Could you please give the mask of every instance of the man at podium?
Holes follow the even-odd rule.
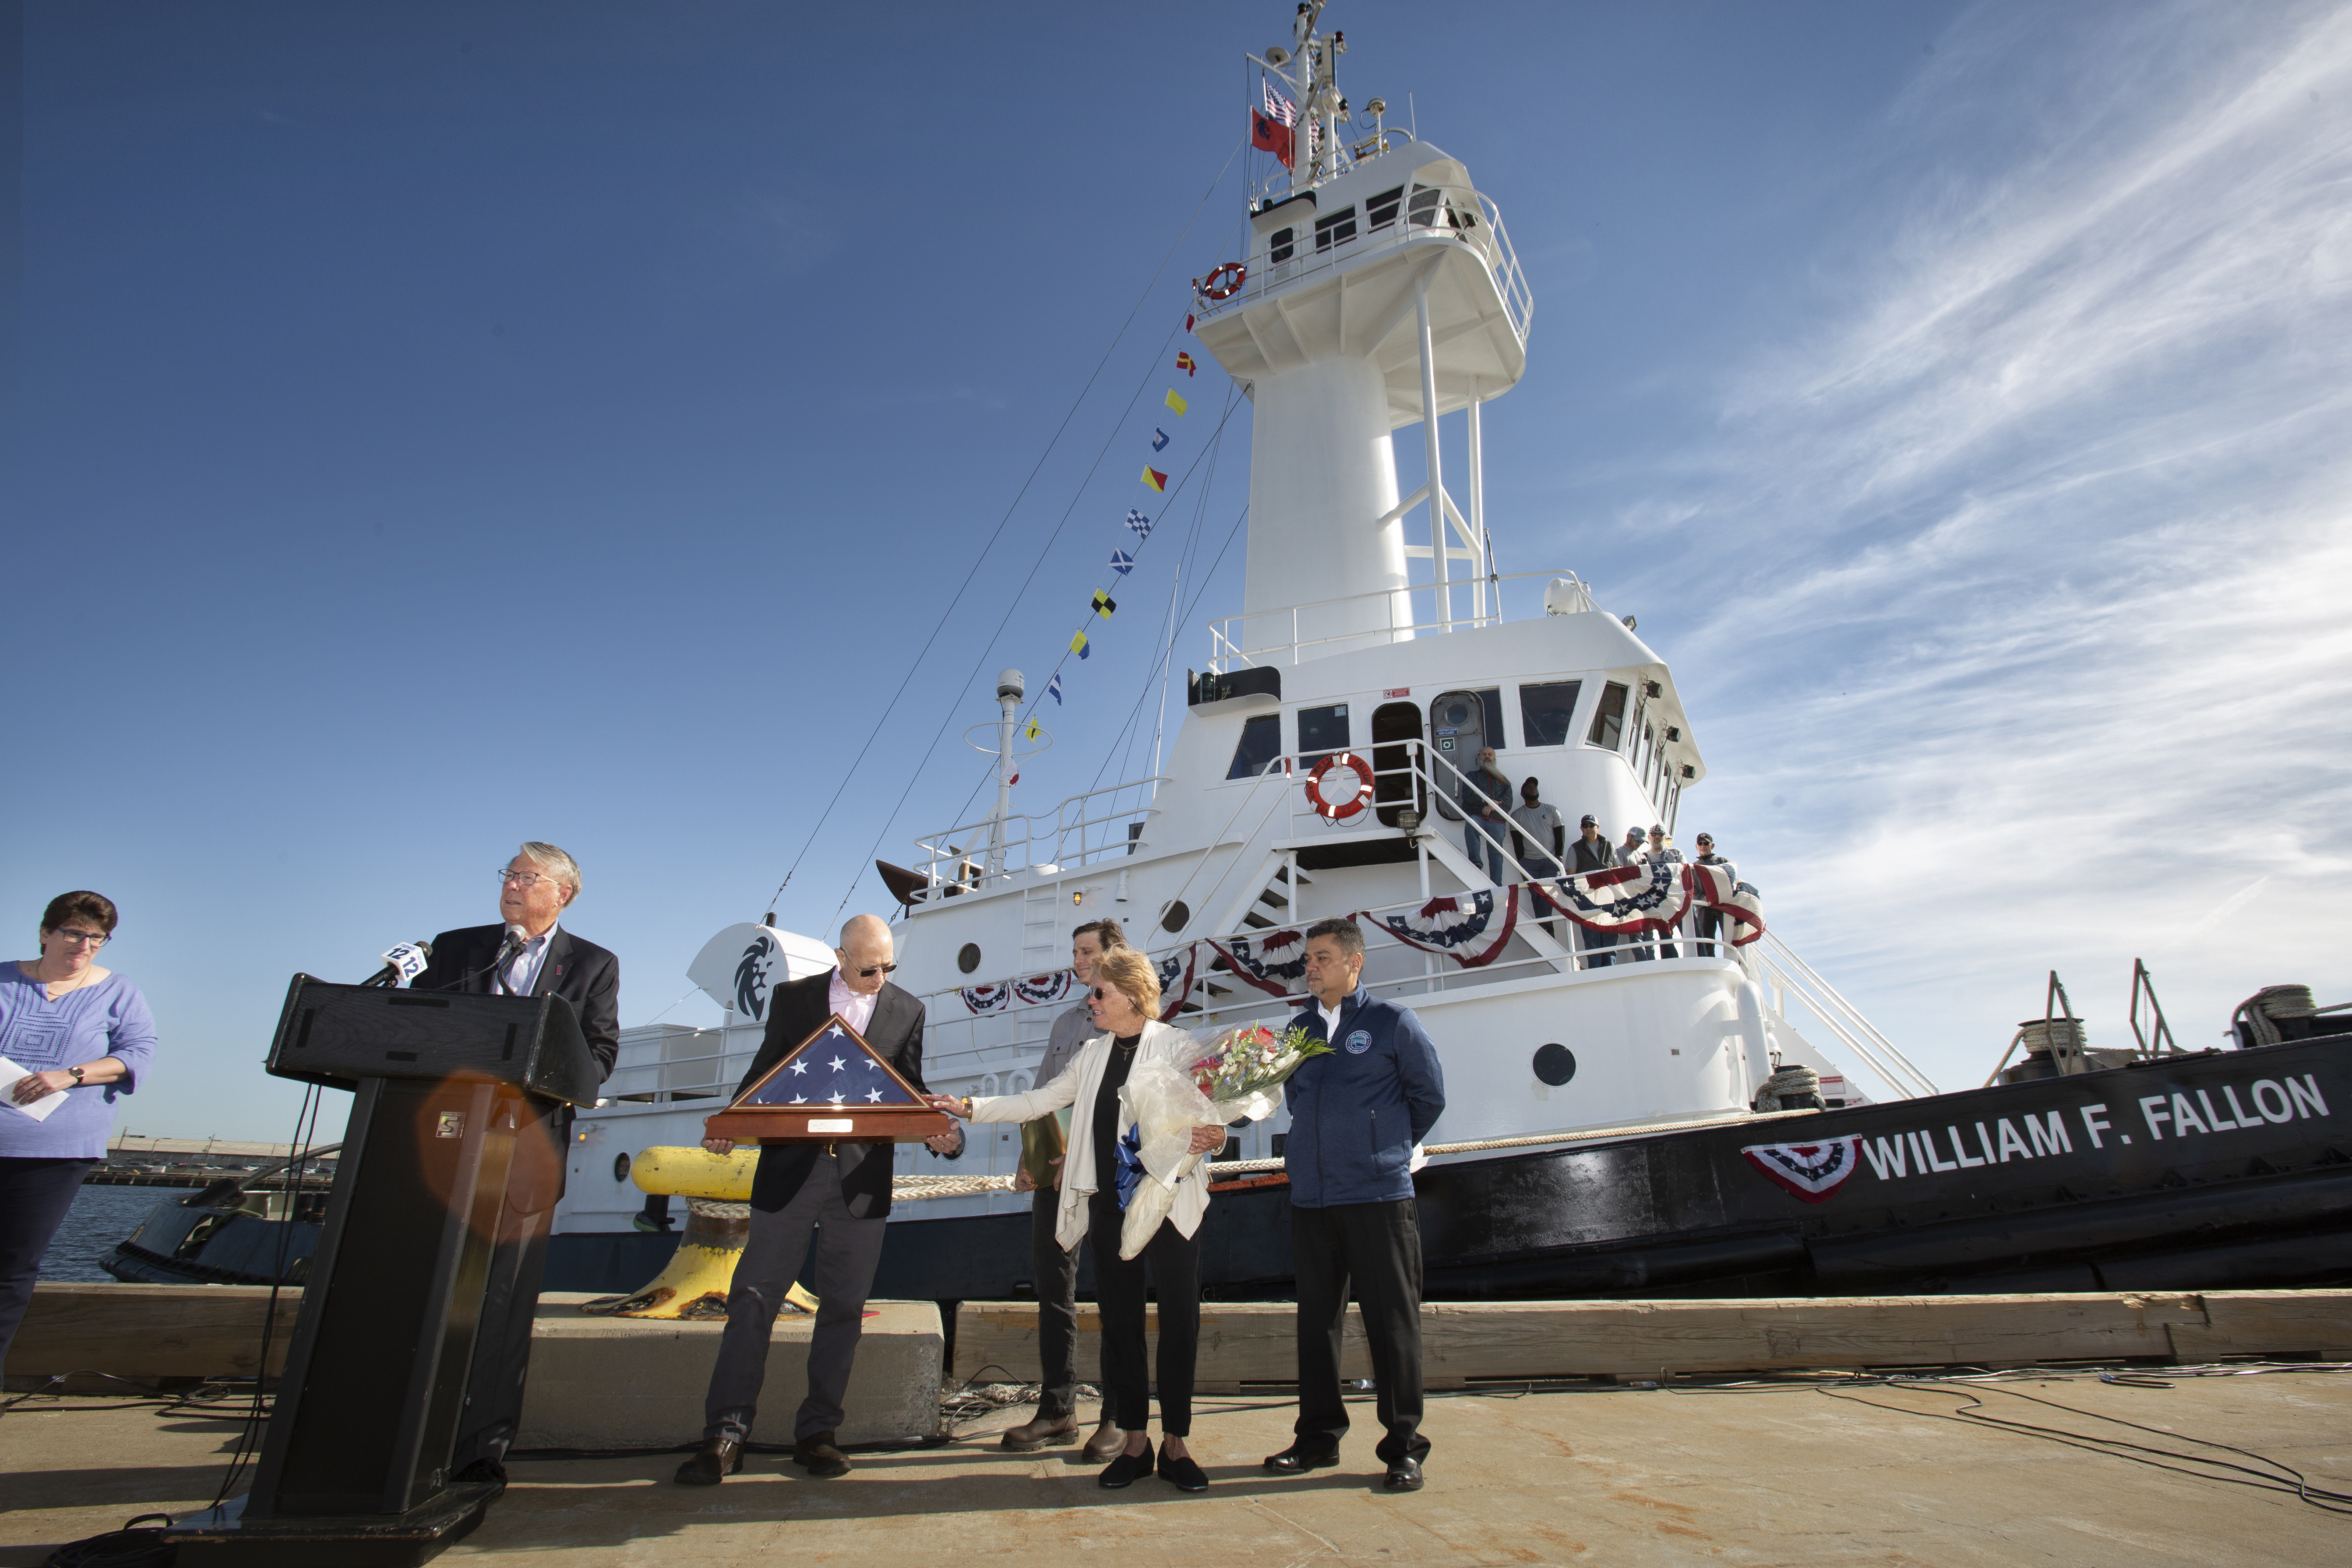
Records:
[[[467,1385],[467,1405],[450,1464],[455,1480],[505,1480],[502,1458],[519,1423],[534,1314],[554,1205],[562,1194],[573,1111],[568,1105],[518,1097],[505,1104],[540,1135],[517,1137],[513,1167],[499,1222]],[[446,931],[433,941],[431,960],[411,989],[533,996],[556,994],[571,1004],[588,1047],[607,1077],[614,1064],[618,1041],[618,962],[614,952],[562,931],[559,919],[581,892],[581,871],[572,858],[553,844],[528,841],[499,873],[499,923]]]

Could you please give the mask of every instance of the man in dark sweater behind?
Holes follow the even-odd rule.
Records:
[[[1416,1151],[1444,1109],[1443,1077],[1433,1042],[1412,1011],[1360,987],[1366,952],[1360,929],[1349,919],[1318,921],[1307,931],[1304,978],[1316,1004],[1291,1021],[1333,1048],[1304,1062],[1285,1085],[1290,1118],[1285,1157],[1291,1200],[1300,1409],[1292,1447],[1264,1462],[1276,1474],[1297,1474],[1334,1465],[1349,1423],[1339,1383],[1341,1331],[1352,1279],[1373,1364],[1387,1490],[1418,1490],[1429,1442],[1421,1433],[1423,1378],[1420,1320],[1423,1263],[1412,1172]]]

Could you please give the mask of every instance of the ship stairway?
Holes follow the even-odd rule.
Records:
[[[1055,961],[1060,956],[1063,895],[1057,883],[1048,883],[1024,889],[1023,897],[1022,952],[1024,972],[1041,972],[1059,967]]]
[[[1897,1100],[1936,1095],[1939,1089],[1856,1008],[1798,955],[1780,936],[1768,929],[1757,942],[1734,949],[1765,994],[1766,1003],[1785,1026],[1790,1024],[1790,1005],[1795,1002],[1874,1073]]]

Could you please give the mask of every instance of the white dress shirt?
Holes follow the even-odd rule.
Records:
[[[837,1015],[862,1037],[867,1032],[879,993],[859,993],[849,987],[840,968],[836,967],[831,977],[828,991],[828,1010]]]

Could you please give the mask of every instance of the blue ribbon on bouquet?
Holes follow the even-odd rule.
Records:
[[[1139,1155],[1139,1123],[1128,1129],[1115,1145],[1115,1173],[1118,1207],[1123,1212],[1129,1206],[1131,1196],[1145,1173]]]

